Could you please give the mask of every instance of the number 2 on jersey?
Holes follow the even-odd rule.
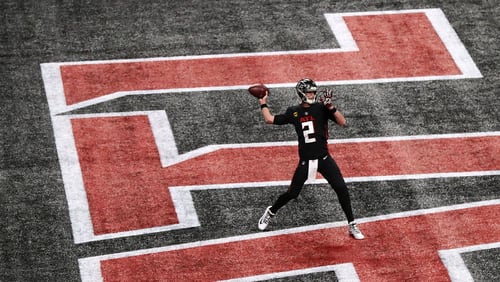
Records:
[[[316,142],[316,138],[310,136],[315,133],[313,122],[314,121],[305,121],[307,122],[302,122],[302,126],[303,134],[305,139],[305,143],[312,143]]]

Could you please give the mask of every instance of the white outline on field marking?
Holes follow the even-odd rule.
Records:
[[[339,282],[356,282],[360,281],[357,273],[352,263],[344,263],[340,264],[330,265],[325,266],[310,268],[289,271],[246,277],[244,277],[226,280],[222,280],[219,282],[240,282],[263,281],[273,279],[311,274],[325,272],[335,272],[336,277]]]
[[[462,138],[489,137],[493,137],[500,136],[500,131],[492,131],[490,132],[482,132],[460,133],[443,134],[423,135],[395,136],[374,137],[360,138],[329,139],[327,144],[363,143],[376,142],[412,141],[423,140],[449,139]],[[164,157],[166,165],[167,166],[173,165],[182,162],[211,153],[219,150],[228,149],[253,148],[265,147],[288,146],[297,146],[298,142],[296,141],[284,141],[282,142],[273,142],[251,143],[225,144],[208,145],[179,155],[175,158],[168,159]]]
[[[199,227],[200,225],[192,197],[191,191],[198,191],[228,189],[253,188],[275,186],[288,186],[290,182],[289,180],[286,181],[253,182],[245,183],[216,184],[204,185],[180,186],[175,186],[169,187],[170,192],[180,224],[185,228],[190,227]],[[417,174],[407,175],[372,176],[370,177],[357,177],[345,178],[345,183],[366,182],[386,181],[405,180],[430,179],[437,178],[463,177],[484,176],[489,176],[500,175],[500,169],[493,171],[478,171],[472,172],[450,173]],[[316,179],[308,182],[308,184],[327,184],[326,179]],[[173,226],[176,230],[178,226]]]
[[[73,231],[73,235],[75,243],[79,243],[145,234],[192,227],[194,225],[199,227],[199,224],[196,213],[187,214],[183,214],[181,208],[177,213],[180,223],[166,226],[169,228],[162,226],[122,232],[118,232],[100,235],[95,235],[91,219],[89,207],[79,160],[72,129],[71,123],[71,119],[98,118],[136,116],[147,116],[149,120],[162,165],[167,166],[170,158],[176,158],[178,154],[171,128],[165,111],[137,111],[135,112],[105,113],[91,114],[59,115],[52,116],[55,137],[58,141],[56,143],[62,174],[67,202]],[[183,197],[189,199],[192,195],[183,195]],[[177,203],[174,202],[174,207],[178,209]]]
[[[474,281],[472,276],[461,256],[462,253],[466,253],[485,250],[500,248],[500,242],[495,243],[485,244],[471,246],[460,248],[444,250],[439,250],[439,255],[445,267],[446,267],[452,282],[472,282]]]
[[[41,67],[51,114],[54,115],[131,95],[141,95],[222,90],[238,90],[247,89],[250,85],[239,85],[219,87],[204,87],[148,90],[120,91],[108,94],[71,105],[66,104],[60,70],[60,66],[74,65],[105,64],[135,62],[167,61],[174,60],[190,60],[218,58],[269,56],[300,54],[327,53],[352,52],[359,51],[351,32],[344,21],[344,17],[378,15],[424,13],[450,54],[462,74],[457,75],[390,78],[358,80],[316,81],[322,85],[344,85],[416,81],[447,80],[483,77],[480,71],[441,9],[419,9],[395,11],[380,11],[349,13],[324,13],[325,18],[334,36],[339,44],[339,48],[292,51],[262,52],[209,55],[164,57],[137,59],[109,60],[43,63]],[[291,83],[269,84],[268,86],[272,88],[294,87],[296,82]]]
[[[155,248],[146,249],[84,258],[80,258],[78,261],[80,268],[82,282],[91,282],[103,281],[100,265],[101,261],[131,257],[136,256],[194,248],[228,243],[249,240],[271,237],[289,234],[293,234],[331,228],[343,227],[347,224],[343,221],[320,224],[299,227],[272,231],[255,233],[244,235],[188,243]],[[484,201],[462,204],[425,209],[416,210],[363,218],[355,220],[360,224],[365,223],[370,223],[388,220],[439,213],[481,207],[500,205],[500,198],[494,200]]]
[[[71,119],[125,116],[148,116],[159,152],[161,163],[165,167],[223,149],[268,147],[277,146],[296,146],[297,142],[282,142],[210,145],[181,155],[177,155],[177,150],[165,111],[132,112],[66,115],[53,117],[55,134],[71,134],[60,138],[57,143],[66,194],[75,243],[80,243],[175,230],[195,227],[199,227],[200,223],[197,215],[192,196],[191,191],[218,189],[230,189],[273,186],[289,186],[289,180],[277,181],[221,184],[176,186],[168,187],[179,223],[170,225],[97,235],[94,235],[88,203],[70,122]],[[329,140],[330,144],[426,140],[467,138],[500,136],[500,132],[486,132],[451,134],[427,135],[384,137],[341,139]],[[404,180],[455,177],[489,176],[500,175],[500,170],[484,171],[440,173],[357,177],[344,178],[346,182],[358,182]],[[308,182],[312,184],[326,184],[325,179],[318,179]],[[162,139],[157,139],[156,135],[163,135]]]

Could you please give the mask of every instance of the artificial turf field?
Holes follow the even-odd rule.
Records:
[[[493,1],[231,1],[2,1],[0,92],[2,98],[0,178],[1,236],[0,281],[205,281],[239,279],[279,281],[445,281],[451,280],[500,281],[500,185],[499,66],[499,5]],[[332,189],[320,178],[306,185],[299,198],[285,206],[264,233],[257,230],[257,219],[287,186],[298,160],[294,128],[264,125],[257,101],[245,91],[249,84],[266,83],[272,88],[268,106],[276,114],[299,102],[293,85],[307,75],[334,91],[336,105],[349,122],[346,128],[330,125],[330,151],[344,173],[352,198],[354,211],[366,239],[358,242],[347,235],[345,219]]]

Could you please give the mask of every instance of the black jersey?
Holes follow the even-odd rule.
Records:
[[[303,160],[307,160],[318,159],[327,155],[328,151],[327,143],[328,137],[328,119],[335,121],[333,113],[326,108],[322,103],[313,103],[307,108],[300,105],[289,107],[284,114],[275,115],[274,124],[280,125],[287,124],[293,124],[297,133],[299,145],[299,157]]]

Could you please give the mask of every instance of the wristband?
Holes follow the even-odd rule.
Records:
[[[268,105],[266,104],[261,104],[260,107],[261,109],[266,108],[268,108]]]
[[[337,110],[335,107],[330,110],[333,115]]]

